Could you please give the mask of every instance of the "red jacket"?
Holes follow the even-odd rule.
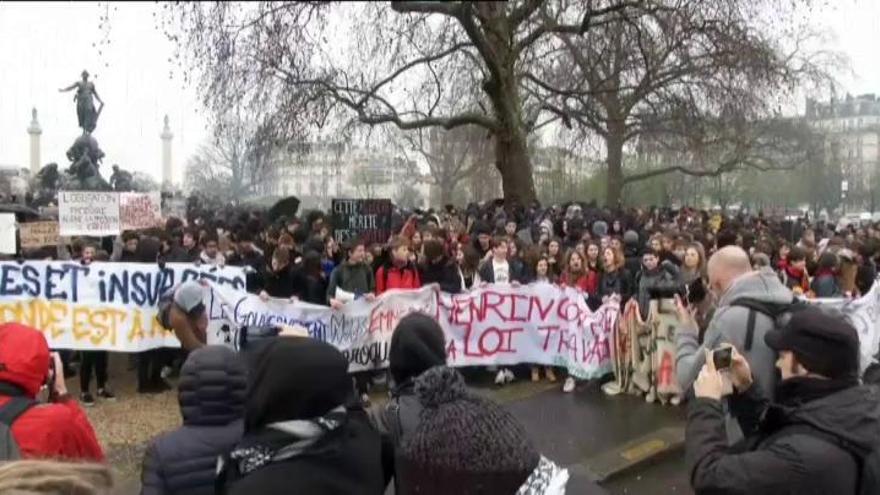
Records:
[[[559,283],[563,286],[577,288],[589,294],[593,294],[589,290],[591,282],[598,286],[598,281],[591,281],[589,272],[578,275],[574,275],[568,272],[564,272],[560,278]]]
[[[104,461],[104,454],[86,415],[74,399],[68,398],[59,403],[34,405],[15,421],[11,430],[24,458],[58,458],[74,460]],[[18,323],[6,323],[0,326],[0,362],[3,366],[0,376],[0,381],[19,387],[28,398],[34,399],[45,381],[49,368],[50,357],[46,339],[40,331]],[[0,395],[0,407],[10,400],[9,396]]]
[[[376,285],[375,294],[379,295],[390,289],[416,289],[421,288],[421,283],[418,271],[414,266],[408,264],[401,268],[394,266],[382,266],[377,270],[376,277]],[[386,268],[388,271],[386,276]]]

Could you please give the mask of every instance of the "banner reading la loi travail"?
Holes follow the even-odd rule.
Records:
[[[43,331],[51,348],[87,350],[98,349],[125,352],[134,352],[160,347],[180,347],[173,333],[164,330],[156,320],[156,303],[165,291],[184,281],[203,279],[209,281],[213,287],[245,291],[245,277],[242,268],[230,267],[220,268],[180,263],[170,263],[161,268],[157,264],[135,263],[93,263],[87,266],[76,262],[25,261],[0,263],[0,322],[20,322]],[[227,323],[214,306],[212,292],[208,291],[205,301],[209,311],[209,333],[218,335],[220,327]]]
[[[279,300],[262,301],[258,297],[223,287],[215,287],[213,299],[234,324],[228,330],[247,325],[299,325],[308,329],[310,336],[333,344],[345,354],[353,371],[386,367],[392,333],[401,317],[412,312],[422,312],[436,319],[446,335],[448,363],[454,366],[533,364],[561,366],[580,378],[594,377],[610,370],[609,334],[617,322],[619,307],[615,304],[607,304],[594,313],[587,307],[582,292],[542,283],[519,287],[491,286],[458,295],[442,293],[432,286],[413,291],[390,291],[372,302],[361,300],[348,304],[338,312],[325,307]],[[233,333],[223,336],[212,336],[230,342],[234,337]]]

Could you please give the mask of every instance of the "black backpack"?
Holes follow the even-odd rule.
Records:
[[[752,349],[754,339],[755,323],[757,313],[763,314],[771,318],[774,322],[774,327],[780,329],[785,327],[790,319],[793,312],[807,307],[807,303],[793,296],[791,303],[769,303],[755,299],[749,298],[740,298],[733,301],[728,305],[733,306],[738,306],[748,308],[747,331],[743,351],[747,352]]]
[[[11,398],[0,409],[0,461],[5,461],[16,460],[20,458],[20,449],[12,434],[11,429],[14,422],[32,407],[38,403],[24,396],[24,394],[19,388],[7,383],[0,383],[0,394],[9,396]]]
[[[775,437],[780,438],[798,434],[804,434],[838,447],[853,457],[856,462],[858,473],[858,478],[856,495],[877,495],[880,491],[880,443],[875,443],[871,451],[867,453],[834,434],[816,428],[806,423],[799,423],[787,428]]]

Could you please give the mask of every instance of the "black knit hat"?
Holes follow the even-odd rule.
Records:
[[[833,379],[859,377],[860,344],[857,330],[841,315],[827,313],[819,308],[809,307],[794,312],[786,327],[768,332],[765,336],[765,343],[775,351],[787,350],[793,352],[797,360],[809,371]]]
[[[392,376],[397,384],[401,384],[406,381],[419,375],[432,367],[446,364],[445,338],[442,330],[437,321],[422,313],[411,313],[400,320],[394,331],[390,345],[389,354],[389,368]]]
[[[398,494],[441,495],[511,495],[517,492],[538,464],[540,456],[520,423],[499,405],[468,390],[461,375],[451,367],[434,367],[416,378],[415,390],[423,407],[418,427],[406,436],[397,456]]]

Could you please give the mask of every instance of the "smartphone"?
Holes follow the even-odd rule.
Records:
[[[715,369],[719,371],[729,369],[731,365],[732,359],[732,347],[720,347],[722,348],[715,349],[712,354],[713,364],[714,362]]]

